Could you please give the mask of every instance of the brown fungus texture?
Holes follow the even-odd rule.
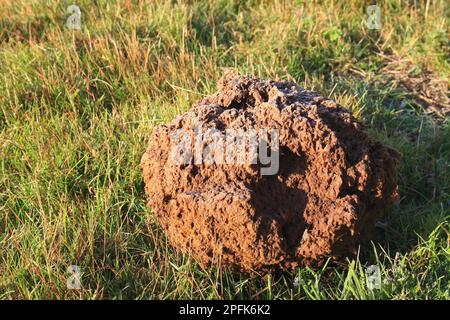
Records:
[[[396,151],[372,139],[362,126],[349,111],[332,100],[302,88],[293,82],[265,80],[228,72],[218,81],[218,92],[200,100],[188,111],[167,124],[155,127],[149,138],[149,143],[141,161],[148,203],[172,245],[182,252],[192,255],[201,264],[207,267],[216,264],[225,265],[236,271],[248,273],[280,269],[292,270],[298,266],[318,267],[328,260],[339,261],[356,254],[361,245],[366,243],[382,209],[397,199],[397,169],[400,157]],[[279,134],[279,146],[268,144],[279,157],[277,174],[265,175],[261,173],[262,163],[214,161],[206,163],[196,160],[192,153],[175,151],[180,142],[177,132],[204,132],[209,129],[223,134],[227,131],[276,130]],[[193,133],[184,143],[195,150],[196,139]],[[203,152],[212,140],[205,139],[198,144]],[[184,161],[174,161],[177,154],[182,157]]]

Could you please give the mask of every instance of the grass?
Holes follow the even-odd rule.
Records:
[[[390,0],[381,2],[382,26],[380,30],[368,30],[364,23],[366,2],[362,1],[190,1],[76,1],[82,12],[82,30],[76,31],[65,29],[66,9],[72,2],[5,0],[0,15],[0,298],[5,299],[244,299],[450,299],[450,292],[450,127],[447,115],[432,113],[409,92],[382,73],[388,57],[408,61],[419,75],[430,69],[435,78],[448,84],[450,77],[448,23],[450,7],[446,1],[410,1]],[[178,254],[171,248],[146,205],[139,162],[152,128],[186,110],[202,95],[213,92],[225,66],[263,77],[288,79],[333,98],[347,107],[365,124],[376,138],[398,149],[403,156],[399,177],[401,200],[385,211],[372,247],[363,249],[361,254],[369,258],[349,261],[346,268],[325,267],[320,270],[299,269],[297,273],[248,278],[231,274],[222,268],[202,269],[192,257]],[[368,289],[364,271],[370,263],[379,265],[383,282],[382,289]],[[82,290],[67,290],[68,265],[79,265],[82,272]]]

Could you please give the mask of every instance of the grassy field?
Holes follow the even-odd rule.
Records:
[[[2,0],[0,12],[0,299],[176,299],[180,298],[209,299],[450,299],[450,129],[448,109],[448,82],[450,78],[449,24],[450,8],[448,1],[381,1],[381,30],[369,30],[365,23],[367,2],[361,1],[179,1],[74,1],[81,9],[81,31],[66,28],[68,1]],[[186,110],[201,96],[212,92],[225,67],[263,77],[291,80],[333,98],[351,110],[369,128],[373,136],[400,151],[403,157],[399,174],[400,202],[384,212],[376,230],[373,247],[362,249],[366,260],[358,259],[341,268],[327,266],[319,270],[299,269],[297,274],[280,274],[250,278],[231,274],[222,268],[202,269],[191,257],[178,254],[171,248],[146,205],[139,163],[152,128]],[[381,268],[382,288],[371,290],[366,286],[365,269],[375,263]],[[82,273],[82,290],[67,290],[68,265],[78,265]]]

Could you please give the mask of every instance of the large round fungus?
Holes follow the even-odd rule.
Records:
[[[365,241],[380,214],[381,209],[397,198],[396,174],[399,157],[397,152],[371,139],[351,113],[331,100],[306,90],[291,82],[263,80],[228,72],[219,82],[218,92],[197,102],[190,111],[179,116],[169,124],[156,127],[150,137],[148,148],[142,158],[142,165],[148,202],[173,246],[184,252],[190,252],[204,265],[219,262],[243,272],[267,270],[274,268],[291,269],[300,265],[319,265],[329,258],[338,259],[355,254],[359,245]],[[269,163],[259,156],[256,161],[239,161],[239,156],[252,148],[250,142],[242,149],[230,148],[232,144],[218,143],[220,134],[227,136],[231,133],[259,133],[258,146],[266,141]],[[272,165],[265,175],[262,170]]]

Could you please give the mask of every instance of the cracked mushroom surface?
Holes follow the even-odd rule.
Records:
[[[329,258],[339,260],[354,255],[360,245],[370,237],[370,232],[384,207],[397,199],[397,168],[400,158],[396,151],[373,140],[349,111],[328,98],[304,89],[292,82],[265,80],[229,72],[219,81],[218,92],[200,100],[188,111],[167,124],[155,127],[149,138],[148,146],[141,161],[148,203],[172,245],[183,252],[192,254],[203,266],[220,263],[240,272],[266,271],[273,269],[292,269],[298,266],[320,266]],[[192,159],[179,164],[170,157],[179,142],[173,134],[181,129],[192,133],[197,127],[223,132],[227,130],[277,130],[279,134],[279,169],[275,175],[261,175],[261,163],[230,164],[226,163],[198,163]],[[202,141],[203,148],[211,142]]]

